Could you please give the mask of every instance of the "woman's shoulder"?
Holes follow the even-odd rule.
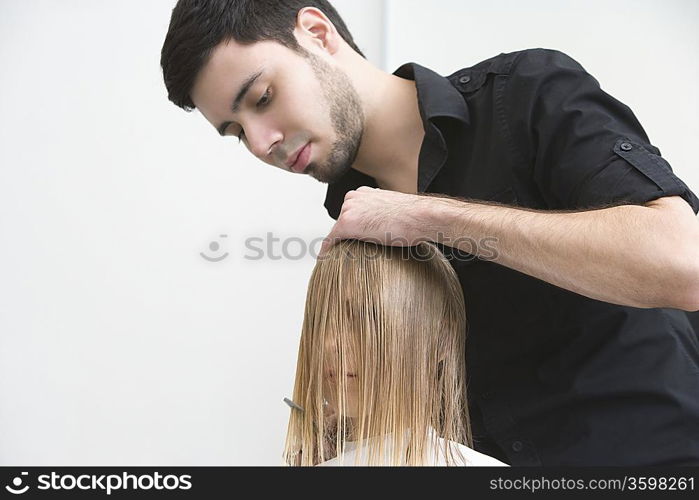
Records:
[[[435,441],[430,440],[430,447],[428,451],[427,466],[445,466],[449,465],[462,466],[510,466],[498,460],[493,457],[479,452],[465,445],[452,441],[437,437]],[[346,451],[341,460],[337,457],[318,464],[320,466],[328,466],[367,465],[365,445],[359,448],[363,452],[358,456],[357,450],[354,446],[350,446]],[[449,447],[450,460],[446,459],[447,447]],[[432,438],[435,434],[430,434]]]
[[[457,451],[460,453],[452,453],[457,458],[462,457],[464,460],[458,459],[456,465],[467,466],[504,466],[508,467],[509,465],[495,458],[475,450],[465,445],[451,441],[449,441],[453,451]],[[445,462],[443,465],[447,465],[442,455],[440,462]],[[445,440],[440,438],[440,444],[443,445]],[[443,450],[444,446],[439,447]]]

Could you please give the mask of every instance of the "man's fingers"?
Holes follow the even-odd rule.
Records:
[[[319,259],[323,258],[326,253],[327,253],[328,247],[328,240],[327,235],[322,241],[320,249],[317,258]]]
[[[331,230],[329,234],[324,238],[319,252],[318,259],[323,258],[333,245],[339,242],[343,237],[340,232],[337,228],[337,223]]]
[[[328,236],[324,238],[321,247],[318,257],[319,259],[324,258],[327,253],[334,244],[335,243],[335,239],[333,236],[329,235]]]

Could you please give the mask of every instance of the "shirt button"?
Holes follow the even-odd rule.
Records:
[[[629,151],[632,149],[632,145],[631,144],[627,142],[623,142],[620,146],[620,148],[624,151]]]
[[[514,441],[511,446],[512,450],[515,452],[519,452],[523,449],[523,445],[521,441]]]
[[[463,84],[467,84],[469,81],[470,83],[471,77],[469,76],[463,76],[459,78],[459,82]]]

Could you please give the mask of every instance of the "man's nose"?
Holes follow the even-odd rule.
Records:
[[[266,162],[274,162],[273,154],[276,145],[281,142],[282,134],[278,131],[270,127],[258,126],[246,132],[249,147],[252,153],[258,158]],[[279,158],[276,163],[283,162],[284,158]]]

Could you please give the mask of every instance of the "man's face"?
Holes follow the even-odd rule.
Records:
[[[236,137],[242,133],[241,140],[256,157],[265,162],[285,170],[300,172],[304,158],[309,153],[307,166],[301,171],[324,183],[331,183],[343,175],[353,164],[360,144],[364,123],[364,117],[359,95],[345,72],[309,51],[302,55],[274,41],[263,41],[244,46],[232,40],[215,47],[208,61],[197,77],[191,95],[194,104],[209,122],[224,135]],[[233,104],[245,82],[257,75],[235,110]],[[292,169],[289,165],[306,145],[311,145]]]

